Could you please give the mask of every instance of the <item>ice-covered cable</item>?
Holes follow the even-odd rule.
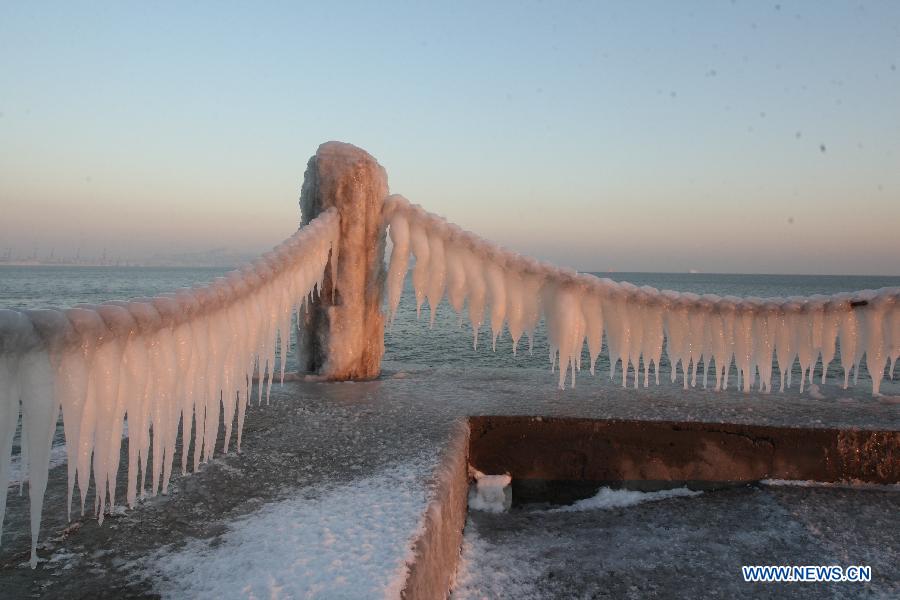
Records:
[[[167,491],[180,432],[182,473],[188,469],[188,451],[193,441],[193,469],[212,457],[221,419],[226,427],[222,449],[228,451],[237,417],[236,446],[240,450],[242,428],[254,373],[258,373],[259,389],[274,378],[277,348],[282,382],[291,332],[291,318],[303,300],[318,290],[332,250],[338,246],[339,215],[331,208],[254,263],[205,285],[156,297],[78,306],[64,310],[0,311],[0,535],[4,516],[12,444],[21,411],[22,419],[22,453],[28,455],[32,542],[31,565],[37,565],[36,546],[48,473],[50,449],[61,409],[68,456],[68,509],[70,513],[76,483],[83,515],[91,476],[95,486],[94,510],[101,523],[108,507],[114,505],[123,429],[128,426],[127,504],[132,507],[139,496]]]
[[[778,298],[744,298],[663,291],[578,273],[513,253],[463,230],[397,195],[386,201],[385,213],[394,245],[389,267],[389,308],[392,319],[396,313],[410,252],[410,238],[416,262],[412,273],[418,311],[427,299],[432,319],[445,293],[450,305],[461,317],[467,304],[475,348],[487,313],[494,345],[505,322],[516,350],[521,335],[528,334],[530,340],[540,318],[545,320],[549,339],[551,367],[560,366],[559,387],[564,388],[567,375],[573,387],[586,342],[592,374],[605,336],[613,378],[620,363],[622,386],[628,383],[629,366],[634,373],[633,386],[648,385],[651,366],[657,383],[662,352],[668,355],[673,383],[680,369],[684,388],[697,385],[698,365],[703,364],[701,383],[719,389],[727,388],[732,363],[740,389],[771,391],[774,361],[780,373],[778,390],[791,386],[791,371],[799,362],[801,390],[813,381],[813,372],[821,360],[823,382],[830,363],[837,357],[843,368],[843,387],[849,386],[851,371],[857,379],[864,358],[872,383],[872,393],[877,395],[886,372],[892,379],[900,352],[900,287],[821,296]]]

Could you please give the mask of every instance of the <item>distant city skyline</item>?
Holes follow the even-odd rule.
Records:
[[[321,142],[337,138],[369,150],[387,170],[391,191],[511,249],[583,271],[712,272],[900,275],[900,3],[772,2],[615,4],[585,2],[236,4],[4,4],[0,9],[0,257],[39,255],[109,257],[126,262],[221,253],[251,258],[294,232],[300,217],[297,199],[306,162]]]

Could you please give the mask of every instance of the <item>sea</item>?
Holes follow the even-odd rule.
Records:
[[[208,282],[226,273],[228,268],[6,266],[0,266],[0,308],[64,308],[79,304],[150,296]],[[482,326],[477,349],[473,343],[473,335],[467,320],[458,318],[444,301],[439,307],[434,327],[429,324],[429,308],[425,305],[417,317],[414,296],[408,276],[397,319],[386,330],[384,364],[399,369],[405,365],[545,369],[549,368],[547,343],[541,326],[535,336],[533,352],[529,353],[527,339],[520,340],[516,357],[512,352],[512,343],[507,334],[500,335],[496,350],[492,351],[489,325]],[[683,273],[615,272],[594,274],[601,277],[682,292],[711,293],[721,295],[769,297],[805,296],[900,286],[900,276],[715,274]],[[608,367],[605,356],[601,356],[598,368]]]

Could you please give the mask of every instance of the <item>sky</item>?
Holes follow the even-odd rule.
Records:
[[[277,244],[297,227],[298,195],[306,163],[321,142],[340,139],[368,150],[387,169],[391,190],[464,227],[515,250],[584,271],[672,271],[900,275],[900,2],[549,2],[23,3],[0,0],[0,254],[110,255],[132,260],[215,251],[255,254]]]

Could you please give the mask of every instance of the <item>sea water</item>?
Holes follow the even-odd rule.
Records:
[[[0,266],[0,308],[65,308],[80,303],[95,303],[139,297],[147,297],[210,281],[229,272],[229,268],[201,267],[96,267]],[[482,343],[473,350],[470,329],[465,321],[461,325],[458,318],[444,301],[440,306],[435,324],[431,328],[427,309],[417,319],[415,295],[408,275],[397,318],[385,335],[385,367],[394,371],[409,365],[437,366],[547,369],[546,354],[547,344],[544,328],[539,326],[532,354],[527,351],[527,341],[520,341],[518,354],[513,357],[510,338],[505,331],[498,340],[496,353],[491,350],[488,327],[481,329]],[[744,297],[804,296],[900,286],[900,276],[719,274],[614,272],[594,274],[618,281],[627,281],[638,286],[648,285],[663,290]],[[598,362],[598,374],[604,374],[609,368],[605,351]],[[548,376],[548,386],[554,382]]]

